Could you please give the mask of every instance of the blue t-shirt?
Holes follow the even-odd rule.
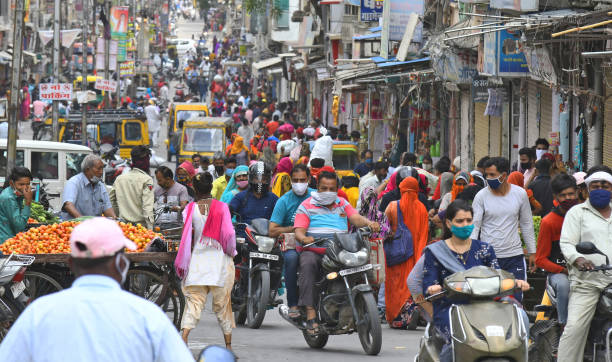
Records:
[[[241,218],[238,221],[245,223],[250,224],[251,220],[258,218],[264,218],[270,220],[273,211],[278,198],[274,193],[268,192],[260,199],[255,197],[250,190],[246,190],[239,193],[234,196],[229,205],[230,210],[239,214]]]
[[[277,202],[270,221],[282,227],[293,226],[296,212],[301,203],[309,197],[311,196],[311,192],[315,191],[314,189],[308,188],[304,195],[298,196],[292,191],[285,193]]]

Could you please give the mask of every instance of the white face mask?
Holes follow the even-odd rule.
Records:
[[[308,187],[308,183],[292,183],[292,189],[294,193],[298,196],[302,196],[305,194]]]
[[[121,280],[120,285],[122,285],[125,283],[130,264],[130,263],[129,259],[122,253],[118,253],[116,257],[115,262],[115,266],[117,270],[120,274],[121,276]],[[124,269],[121,269],[120,262],[120,261],[124,259],[125,265]]]
[[[335,202],[335,201],[337,197],[337,192],[312,192],[311,195],[315,205],[318,206],[327,206]]]
[[[537,160],[540,160],[543,155],[548,151],[546,150],[536,149],[536,156]]]

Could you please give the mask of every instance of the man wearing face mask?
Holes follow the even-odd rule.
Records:
[[[238,221],[249,224],[254,219],[259,218],[270,219],[277,201],[278,197],[270,191],[271,173],[271,169],[263,162],[259,161],[249,167],[248,181],[250,188],[235,195],[229,204],[230,211],[239,215]],[[237,231],[238,237],[244,231]]]
[[[374,165],[373,160],[373,153],[370,149],[363,151],[362,155],[363,162],[358,164],[354,169],[354,172],[358,174],[361,178],[362,177],[371,171]]]
[[[300,253],[299,264],[299,299],[298,304],[306,308],[309,334],[317,334],[318,326],[316,322],[316,313],[314,309],[315,295],[314,283],[320,280],[321,260],[327,246],[321,243],[313,247],[302,247],[313,242],[315,238],[331,238],[336,233],[348,233],[349,224],[358,228],[367,226],[371,228],[373,232],[377,232],[381,229],[378,223],[370,221],[361,215],[345,200],[338,197],[337,193],[339,181],[335,173],[323,171],[318,177],[318,187],[316,192],[312,192],[310,197],[305,200],[297,209],[294,223],[296,240],[301,244],[296,247]]]
[[[548,272],[548,282],[555,291],[557,302],[557,306],[558,322],[563,326],[566,324],[570,285],[568,277],[568,271],[565,259],[561,251],[559,242],[564,219],[567,212],[574,206],[578,204],[576,182],[574,178],[566,174],[561,174],[554,177],[551,182],[551,189],[558,206],[554,207],[551,212],[542,219],[538,236],[536,258],[536,265]]]
[[[485,162],[485,175],[488,186],[477,193],[473,201],[474,229],[471,238],[489,243],[495,251],[499,264],[502,269],[514,274],[516,279],[526,280],[527,269],[521,239],[519,235],[519,227],[529,255],[529,264],[530,270],[535,270],[535,239],[532,214],[528,196],[524,188],[508,183],[508,175],[510,167],[509,161],[502,157],[494,157]],[[518,301],[522,302],[522,292],[518,291],[513,295]]]
[[[66,220],[83,216],[98,216],[103,215],[107,217],[116,218],[106,187],[101,179],[103,172],[104,164],[101,158],[96,155],[90,154],[85,157],[81,163],[81,172],[71,178],[66,182],[62,196],[63,202],[61,219]]]
[[[308,188],[310,177],[309,169],[304,165],[300,164],[295,166],[290,173],[292,187],[292,191],[286,193],[277,201],[270,221],[269,232],[269,236],[273,237],[277,237],[283,233],[294,233],[294,224],[296,211],[302,202],[311,196],[311,192],[316,190]],[[287,291],[287,301],[290,309],[288,317],[295,318],[299,317],[299,310],[297,306],[298,299],[297,292],[297,277],[298,261],[299,255],[295,249],[290,249],[283,252],[284,273],[285,277],[285,284]]]
[[[584,349],[590,324],[595,312],[601,293],[612,281],[610,274],[599,272],[588,272],[596,266],[606,263],[605,256],[596,254],[586,255],[578,253],[575,245],[583,241],[590,241],[605,255],[612,259],[612,205],[611,201],[612,185],[612,170],[605,166],[594,166],[587,174],[585,182],[589,191],[589,196],[588,200],[571,208],[566,214],[561,233],[560,247],[568,266],[571,291],[569,299],[567,322],[559,343],[558,356],[558,362],[567,362],[582,361]]]
[[[237,163],[235,157],[231,157],[224,160],[223,172],[218,178],[213,181],[213,188],[211,194],[215,199],[220,200],[232,176],[233,172],[236,167]],[[221,168],[217,169],[217,161],[215,161],[215,171],[221,171]]]
[[[132,169],[128,172],[117,177],[109,196],[116,214],[127,221],[134,223],[138,223],[150,229],[153,227],[154,217],[154,203],[153,180],[149,173],[151,152],[146,146],[136,146],[131,150]]]
[[[549,152],[549,148],[550,144],[547,140],[543,138],[540,138],[536,140],[535,145],[535,150],[536,160],[540,160],[545,153]]]
[[[225,171],[225,160],[224,162],[225,157],[222,152],[216,152],[213,157],[213,163],[209,165],[207,170],[203,170],[209,172],[213,176],[213,180],[215,180],[221,176],[224,175]]]
[[[27,307],[14,324],[0,346],[0,361],[91,361],[100,359],[101,352],[107,360],[132,362],[147,361],[193,361],[192,355],[165,313],[155,304],[121,289],[121,284],[125,281],[130,263],[124,252],[125,248],[136,251],[136,245],[124,236],[122,231],[115,221],[98,217],[83,222],[74,228],[70,236],[71,256],[69,264],[76,278],[71,287],[62,291],[41,297]]]
[[[531,181],[532,181],[536,174],[535,164],[536,160],[536,154],[534,149],[526,147],[519,150],[520,164],[520,169],[523,173],[524,182],[524,186],[526,189]]]

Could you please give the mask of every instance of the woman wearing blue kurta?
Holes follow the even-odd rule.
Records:
[[[445,229],[444,239],[428,246],[424,253],[425,260],[424,268],[423,288],[430,296],[441,291],[444,279],[458,271],[469,269],[476,266],[487,266],[493,268],[500,269],[493,248],[487,243],[469,238],[473,230],[473,212],[471,206],[465,200],[455,200],[446,208]],[[452,304],[462,304],[455,300],[451,301],[443,297],[433,301],[434,313],[434,325],[446,338],[447,342],[450,342],[449,315],[449,309]],[[452,360],[448,343],[441,354],[440,361]],[[525,281],[517,280],[517,286],[524,290],[530,287]]]
[[[234,196],[238,193],[245,190],[248,186],[248,166],[242,165],[237,167],[232,174],[232,176],[225,189],[220,199],[223,203],[229,204]]]

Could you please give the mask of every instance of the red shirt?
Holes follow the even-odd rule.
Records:
[[[556,208],[541,220],[540,229],[537,241],[536,258],[536,265],[551,273],[561,273],[564,268],[563,266],[551,260],[551,259],[555,260],[563,257],[560,251],[559,243],[564,217],[556,213]]]
[[[270,135],[272,136],[280,126],[278,122],[274,121],[273,121],[266,123],[266,127]]]

